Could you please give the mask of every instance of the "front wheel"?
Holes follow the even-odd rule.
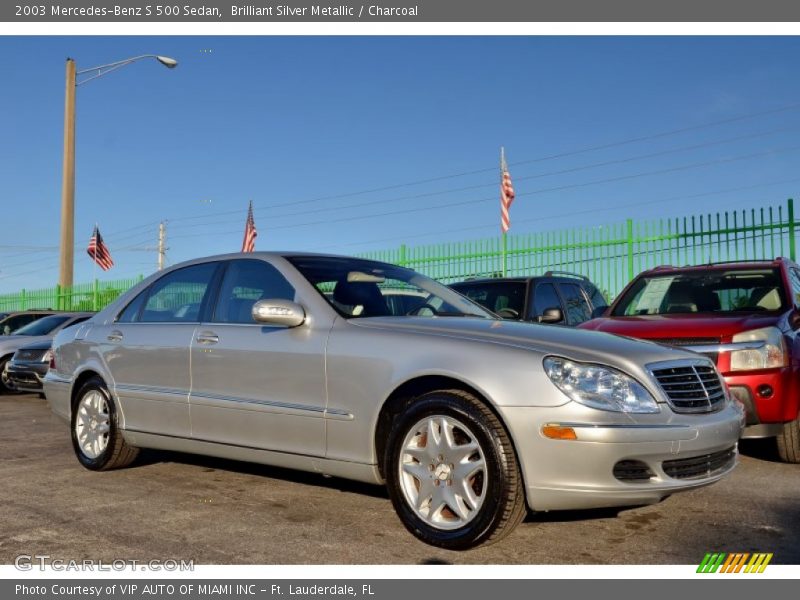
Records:
[[[515,452],[507,432],[497,416],[473,395],[460,390],[430,392],[418,398],[396,419],[388,440],[385,467],[388,490],[397,513],[408,530],[424,542],[451,550],[464,550],[483,544],[493,543],[503,538],[517,526],[526,513],[523,485]]]
[[[0,394],[10,393],[14,391],[14,387],[9,377],[7,369],[9,363],[11,358],[10,356],[6,357],[0,358]]]
[[[100,378],[94,377],[86,382],[79,390],[73,407],[71,423],[73,448],[80,463],[89,470],[108,470],[129,465],[138,455],[139,449],[126,443],[117,425],[117,413],[113,400],[105,384]]]
[[[794,420],[784,424],[782,433],[777,436],[777,444],[779,457],[782,462],[797,464],[800,463],[800,415]]]

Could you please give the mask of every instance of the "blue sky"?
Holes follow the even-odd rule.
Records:
[[[2,37],[0,120],[0,293],[53,286],[57,280],[65,57],[74,57],[81,69],[148,52],[174,56],[181,64],[173,71],[149,61],[135,64],[78,88],[75,283],[91,280],[94,266],[83,250],[97,221],[117,264],[102,279],[130,277],[154,271],[158,220],[168,220],[168,263],[240,248],[248,200],[253,199],[259,249],[301,249],[347,253],[498,235],[498,147],[505,146],[518,197],[511,210],[512,234],[723,210],[781,203],[800,189],[800,83],[796,69],[800,38],[772,37],[175,37]],[[675,135],[652,135],[692,127]],[[580,150],[611,144],[603,150]]]

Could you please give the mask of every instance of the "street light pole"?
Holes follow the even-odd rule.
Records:
[[[66,62],[66,79],[64,125],[64,137],[62,183],[60,242],[59,286],[65,291],[73,285],[74,241],[74,199],[75,177],[75,111],[76,89],[76,67],[74,59],[68,58]]]
[[[62,180],[61,222],[60,233],[59,285],[64,295],[73,286],[74,259],[74,202],[75,180],[75,107],[77,86],[98,78],[134,62],[145,59],[153,59],[171,70],[179,64],[175,59],[158,55],[148,54],[133,57],[112,63],[77,71],[75,61],[69,57],[66,62],[66,78],[64,132],[64,146]],[[85,76],[81,81],[77,80],[80,75]]]

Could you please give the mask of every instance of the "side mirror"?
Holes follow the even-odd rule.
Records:
[[[255,302],[252,308],[252,316],[255,321],[260,323],[283,326],[291,328],[301,325],[305,322],[306,316],[305,310],[301,305],[294,302],[280,299],[266,299]]]
[[[542,323],[557,323],[563,321],[564,319],[563,313],[561,309],[556,307],[552,307],[544,310],[542,315],[537,318],[537,322]]]
[[[792,311],[789,317],[789,325],[792,329],[796,329],[800,328],[800,307],[795,307]]]
[[[599,306],[594,308],[591,314],[591,319],[598,318],[604,316],[604,315],[608,308],[608,306]]]

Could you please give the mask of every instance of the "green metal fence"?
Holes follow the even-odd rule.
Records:
[[[136,278],[102,282],[96,280],[91,283],[75,285],[71,288],[63,289],[59,286],[44,289],[32,290],[22,289],[19,293],[0,295],[0,312],[33,309],[49,309],[85,311],[96,310],[103,308],[125,291],[143,279],[141,275]]]
[[[461,242],[411,247],[403,245],[395,249],[371,252],[363,256],[413,268],[444,282],[459,281],[469,277],[501,276],[506,254],[506,276],[540,274],[550,270],[566,270],[588,276],[611,299],[638,273],[661,264],[681,265],[787,256],[795,260],[795,240],[797,223],[794,216],[793,201],[789,199],[782,205],[683,217],[636,222],[631,219],[609,225],[508,236],[505,244],[501,237]]]
[[[787,256],[795,261],[797,223],[794,216],[793,201],[789,199],[782,205],[709,213],[684,217],[636,222],[630,219],[615,224],[509,236],[412,247],[403,244],[397,248],[366,253],[362,256],[410,267],[446,283],[472,278],[503,275],[503,265],[508,276],[539,274],[549,270],[566,270],[585,275],[594,281],[609,298],[613,297],[640,271],[662,264],[681,265]],[[141,276],[135,279],[77,285],[68,290],[53,288],[0,295],[0,311],[20,310],[30,308],[58,308],[72,310],[96,310],[104,307],[122,293],[141,280]]]

